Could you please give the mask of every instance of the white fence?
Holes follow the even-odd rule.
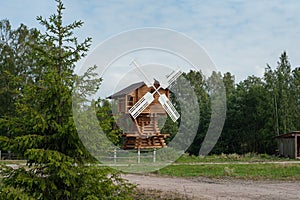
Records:
[[[106,156],[101,156],[97,157],[100,161],[103,160],[107,161],[108,162],[116,164],[117,163],[125,163],[123,162],[129,163],[127,162],[136,163],[140,164],[144,161],[146,161],[148,163],[150,162],[155,163],[157,159],[156,153],[156,149],[152,149],[144,150],[140,149],[134,150],[124,150],[115,148],[111,154],[111,157],[110,155]]]

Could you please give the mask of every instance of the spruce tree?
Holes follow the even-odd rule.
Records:
[[[79,77],[74,73],[75,63],[85,56],[90,46],[91,39],[87,38],[81,44],[73,34],[74,30],[83,26],[83,21],[76,21],[68,25],[63,25],[63,10],[65,9],[61,0],[57,0],[57,12],[48,19],[37,17],[41,25],[46,28],[45,33],[38,31],[34,42],[28,41],[27,45],[34,49],[30,55],[33,62],[23,64],[31,72],[26,76],[30,78],[20,86],[20,97],[16,102],[16,116],[9,118],[6,124],[10,126],[13,137],[7,139],[11,149],[27,159],[27,167],[15,169],[3,166],[1,172],[2,176],[6,177],[2,182],[0,190],[0,199],[125,199],[128,195],[132,186],[123,181],[117,174],[107,169],[86,166],[84,161],[93,161],[92,157],[81,142],[78,136],[72,114],[72,95],[78,80],[84,80],[94,74],[93,67],[84,75],[87,77]],[[101,79],[88,80],[92,85],[90,89],[94,90],[99,86]]]

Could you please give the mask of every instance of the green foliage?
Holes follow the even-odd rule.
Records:
[[[81,44],[73,34],[74,29],[82,27],[83,22],[76,21],[68,25],[63,25],[62,13],[65,8],[61,0],[57,0],[57,14],[51,15],[49,19],[37,18],[41,25],[46,28],[45,34],[37,30],[31,34],[27,33],[23,27],[24,33],[18,29],[15,33],[25,38],[29,36],[33,39],[21,40],[12,40],[28,49],[25,59],[18,60],[18,57],[6,56],[0,57],[0,61],[9,66],[1,71],[1,79],[9,73],[14,87],[8,98],[13,99],[12,106],[13,112],[7,110],[5,116],[1,116],[0,127],[5,132],[1,137],[1,146],[18,153],[27,159],[27,166],[23,168],[13,169],[9,167],[2,166],[0,173],[3,178],[0,188],[0,199],[124,199],[129,198],[129,194],[132,189],[132,185],[128,184],[115,172],[95,166],[86,166],[83,162],[95,160],[83,145],[79,137],[73,120],[72,105],[72,98],[73,92],[77,97],[76,106],[85,109],[84,105],[88,94],[95,92],[101,83],[101,79],[94,78],[96,66],[89,68],[86,73],[79,77],[74,73],[75,63],[85,56],[90,44],[91,39],[87,38]],[[5,43],[0,40],[0,49],[5,55],[18,48],[12,43]],[[14,38],[8,22],[2,22],[0,26],[2,32],[7,33],[6,38]],[[22,70],[17,73],[7,72],[10,66],[14,65],[17,59]],[[0,92],[5,89],[6,85],[0,85]]]
[[[21,197],[16,196],[20,190],[23,196],[29,199],[121,199],[128,198],[133,186],[120,178],[119,174],[108,169],[95,166],[81,166],[76,164],[74,159],[56,151],[40,149],[31,149],[26,152],[29,164],[27,169],[23,168],[13,169],[3,166],[1,173],[6,178],[2,180],[3,183],[0,195],[1,199],[10,199],[9,196]],[[15,189],[11,192],[9,191],[10,187]]]
[[[227,96],[227,115],[225,124],[220,138],[212,153],[241,153],[251,152],[272,154],[276,154],[277,144],[274,136],[296,130],[300,129],[299,122],[300,118],[298,110],[300,109],[299,98],[299,69],[292,70],[286,52],[283,52],[280,57],[276,68],[272,69],[268,64],[263,78],[251,76],[226,92],[231,91]],[[224,79],[225,86],[228,87],[225,81]]]
[[[15,30],[12,29],[10,24],[8,20],[1,20],[0,23],[0,135],[10,137],[14,134],[16,134],[11,128],[16,124],[10,119],[17,115],[16,108],[16,104],[21,95],[20,89],[21,90],[25,82],[30,81],[31,77],[28,76],[30,69],[28,68],[33,62],[31,55],[33,51],[32,47],[26,44],[30,43],[35,45],[38,32],[34,29],[28,29],[25,25],[21,24],[20,27]],[[0,146],[1,149],[5,148],[4,146]],[[17,127],[12,128],[17,130]],[[22,129],[19,127],[20,131]]]
[[[270,110],[272,115],[272,119],[270,123],[274,126],[274,131],[276,135],[299,129],[299,124],[298,126],[299,119],[299,115],[295,114],[295,110],[299,110],[299,103],[297,98],[299,94],[297,93],[298,89],[299,81],[298,70],[291,71],[291,66],[288,60],[286,52],[283,52],[279,59],[276,69],[273,71],[269,65],[266,69],[265,75],[266,85],[267,90],[270,92]]]
[[[61,1],[58,1],[57,14],[50,17],[49,21],[40,17],[36,19],[47,29],[43,35],[39,30],[35,36],[34,43],[30,42],[26,43],[32,50],[30,56],[33,61],[26,66],[27,63],[20,63],[29,68],[27,76],[31,78],[22,84],[19,93],[20,98],[16,99],[16,113],[13,117],[2,119],[2,126],[10,130],[10,135],[14,140],[11,144],[18,144],[11,147],[21,153],[30,148],[44,148],[56,150],[74,158],[80,162],[86,159],[91,159],[90,155],[80,141],[77,134],[75,125],[72,118],[72,94],[75,84],[78,79],[84,79],[84,77],[79,78],[74,73],[75,63],[84,55],[90,45],[90,38],[86,39],[83,43],[78,43],[77,38],[73,36],[73,29],[81,27],[83,23],[80,21],[64,26],[62,20],[62,12],[64,8]],[[94,83],[94,87],[98,87],[101,80],[94,79],[89,81]],[[90,71],[86,76],[93,75]]]
[[[165,139],[167,145],[175,136],[178,131],[178,122],[173,122],[171,118],[168,116],[166,119],[165,123],[162,128],[161,130],[161,134],[169,134],[170,136]]]
[[[96,115],[99,121],[99,124],[103,131],[106,135],[109,140],[115,145],[120,146],[121,144],[121,136],[122,130],[118,127],[114,117],[112,113],[112,107],[109,101],[105,99],[100,99],[96,102],[95,107],[96,105]]]
[[[190,83],[197,97],[199,109],[199,125],[196,136],[195,137],[193,142],[187,151],[187,152],[191,154],[198,155],[201,144],[204,138],[207,131],[210,120],[211,109],[210,108],[210,101],[207,89],[206,77],[201,73],[203,72],[195,71],[191,71],[188,73],[183,75]],[[192,106],[196,106],[194,105],[189,105]]]

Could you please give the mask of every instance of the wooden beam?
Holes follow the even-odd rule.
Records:
[[[295,159],[296,159],[298,154],[296,153],[298,153],[297,150],[297,134],[295,134],[294,138],[295,136]]]
[[[141,133],[141,131],[139,125],[137,121],[137,119],[134,119],[135,124],[138,131],[140,135]]]

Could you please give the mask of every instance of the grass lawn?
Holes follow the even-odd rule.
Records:
[[[154,174],[179,177],[195,177],[200,176],[214,178],[230,177],[234,178],[258,180],[268,179],[275,180],[300,180],[300,160],[299,163],[295,160],[271,156],[264,154],[260,155],[254,154],[247,154],[243,155],[233,154],[220,154],[222,155],[198,156],[199,157],[193,156],[183,155],[174,163],[166,167],[162,168],[166,163],[161,164],[158,162],[155,164],[147,160],[142,160],[141,164],[135,164],[116,167],[112,167],[117,170],[135,173],[155,171]],[[1,160],[0,164],[12,164],[23,165],[27,162],[23,160]],[[289,161],[295,162],[290,164]]]
[[[265,162],[274,161],[278,162],[283,161],[289,161],[294,159],[282,158],[265,154],[253,154],[249,153],[247,154],[242,155],[236,154],[222,154],[218,155],[200,156],[190,156],[185,154],[180,157],[176,162],[177,163],[202,163],[212,162],[210,163],[230,162]]]
[[[270,163],[262,164],[221,164],[209,165],[205,164],[195,165],[182,164],[176,165],[171,165],[157,171],[156,173],[160,175],[174,176],[179,177],[194,177],[201,176],[213,178],[230,177],[245,179],[258,180],[266,179],[283,180],[300,180],[300,164],[290,164],[278,163],[274,164]]]

